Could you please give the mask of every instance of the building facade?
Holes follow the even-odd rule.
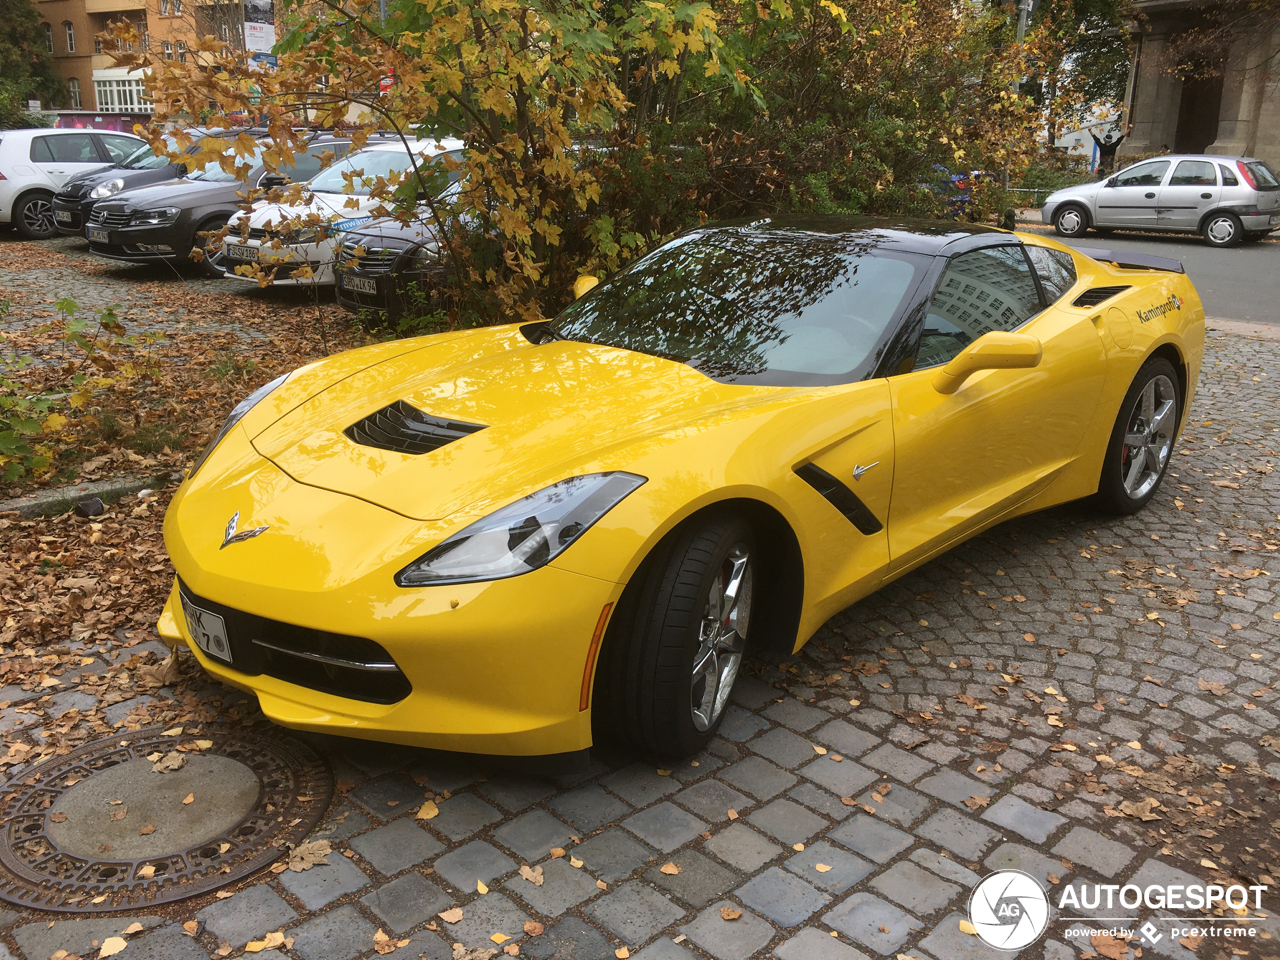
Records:
[[[1280,24],[1237,42],[1205,75],[1182,81],[1170,69],[1166,47],[1179,33],[1198,26],[1199,5],[1191,0],[1136,0],[1141,16],[1136,28],[1134,79],[1127,107],[1134,131],[1121,147],[1121,154],[1143,154],[1163,151],[1254,156],[1266,161],[1275,169],[1280,169]]]

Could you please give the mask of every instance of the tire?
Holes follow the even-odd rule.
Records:
[[[1203,223],[1201,232],[1204,239],[1209,245],[1222,248],[1234,247],[1241,242],[1244,236],[1244,231],[1240,220],[1235,214],[1224,211],[1210,214]]]
[[[200,234],[207,232],[220,230],[229,220],[224,217],[215,217],[200,224],[196,229],[193,235],[192,248],[201,247],[206,250],[206,256],[195,265],[204,276],[213,279],[222,279],[226,273],[218,263],[221,259],[220,253],[211,258],[207,253],[207,238],[202,238]]]
[[[1246,232],[1243,237],[1243,242],[1248,243],[1255,243],[1264,240],[1269,234],[1265,232]]]
[[[13,213],[13,221],[20,235],[29,240],[40,240],[49,239],[57,235],[57,228],[52,205],[52,195],[44,193],[35,193],[22,198],[15,207]]]
[[[1166,474],[1181,418],[1178,374],[1172,364],[1164,357],[1151,357],[1143,364],[1125,396],[1110,438],[1102,469],[1096,501],[1101,510],[1116,515],[1128,515],[1140,511],[1154,496]]]
[[[1073,238],[1084,235],[1089,228],[1089,219],[1085,210],[1077,204],[1065,204],[1053,214],[1053,224],[1056,232],[1061,236]]]
[[[698,518],[665,538],[641,567],[623,595],[606,634],[592,700],[597,739],[613,740],[660,758],[685,758],[704,748],[718,729],[740,668],[750,627],[756,547],[750,526],[735,514],[724,512]]]

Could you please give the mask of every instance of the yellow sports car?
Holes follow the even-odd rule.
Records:
[[[966,538],[1009,517],[1090,495],[1109,513],[1136,512],[1158,491],[1201,366],[1205,319],[1199,297],[1175,260],[1072,249],[1044,238],[964,224],[811,217],[731,223],[692,229],[582,295],[555,319],[390,342],[330,357],[263,386],[237,407],[173,499],[164,528],[177,579],[158,629],[172,643],[187,644],[211,675],[256,694],[266,715],[284,726],[468,752],[533,756],[583,751],[604,735],[657,754],[689,755],[716,732],[746,649],[790,655],[831,615]]]

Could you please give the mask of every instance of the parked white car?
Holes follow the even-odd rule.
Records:
[[[1244,240],[1259,240],[1280,226],[1280,179],[1264,162],[1255,158],[1199,155],[1161,156],[1139,162],[1102,181],[1076,185],[1050,194],[1042,208],[1042,222],[1053,224],[1059,234],[1068,238],[1083,235],[1090,227],[1104,233],[1111,229],[1125,229],[1200,233],[1211,246],[1230,247]]]
[[[146,141],[130,134],[86,129],[35,129],[0,130],[0,225],[11,224],[27,239],[45,239],[58,235],[52,199],[56,191],[71,177],[117,163],[137,151]]]
[[[286,285],[308,284],[331,285],[335,282],[334,260],[342,232],[370,220],[373,211],[387,201],[368,197],[377,179],[411,171],[416,164],[404,142],[398,138],[370,142],[363,150],[352,154],[316,175],[305,185],[301,204],[289,205],[258,201],[248,213],[232,220],[230,233],[224,242],[221,262],[227,277],[255,282],[255,278],[236,273],[234,268],[242,264],[260,265],[267,270],[274,269],[274,283]],[[439,161],[446,154],[460,160],[464,143],[455,139],[409,141],[419,169]],[[292,273],[306,264],[313,275],[308,278],[294,278]],[[299,223],[303,218],[321,221],[324,226]],[[247,239],[242,230],[247,216]],[[351,187],[346,182],[355,173]]]

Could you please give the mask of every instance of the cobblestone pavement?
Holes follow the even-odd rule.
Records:
[[[328,866],[251,878],[223,900],[209,895],[155,912],[80,920],[0,909],[0,959],[47,960],[59,951],[96,958],[101,941],[135,923],[123,960],[201,960],[240,954],[275,930],[288,939],[260,956],[328,960],[390,956],[558,958],[853,960],[881,957],[950,960],[1002,956],[960,929],[971,886],[992,869],[1015,866],[1057,891],[1079,883],[1273,883],[1280,865],[1276,818],[1280,773],[1276,684],[1280,665],[1280,472],[1279,341],[1212,336],[1191,422],[1158,499],[1138,518],[1103,520],[1078,504],[1003,524],[830,620],[801,654],[780,663],[754,663],[709,751],[668,771],[636,758],[599,756],[586,772],[556,777],[514,772],[500,762],[311,736],[332,761],[341,796],[313,838],[332,841]],[[1074,925],[1061,917],[1021,956],[1062,960],[1076,956],[1200,958],[1280,956],[1280,894],[1269,889],[1249,922],[1260,935],[1241,942],[1177,937],[1169,910],[1101,910],[1134,928],[1150,918],[1158,940],[1097,947],[1068,936]],[[437,817],[415,818],[428,790],[440,799]],[[525,863],[541,870],[540,885],[521,876]]]

